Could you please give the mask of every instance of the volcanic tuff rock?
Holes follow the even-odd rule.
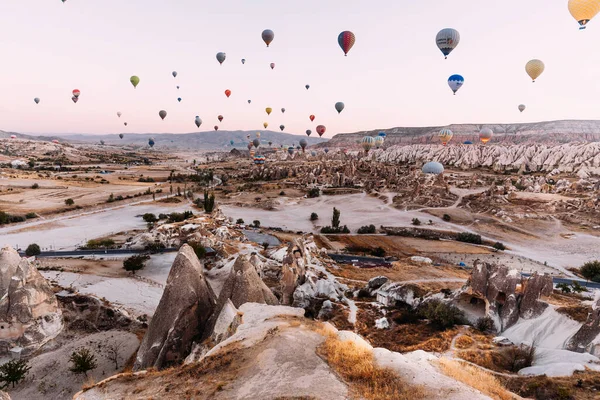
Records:
[[[580,351],[584,350],[594,355],[599,356],[600,354],[600,305],[600,296],[598,294],[592,307],[592,311],[588,316],[587,320],[575,334],[567,341],[565,348],[572,351]]]
[[[0,350],[4,352],[14,346],[23,347],[26,353],[34,350],[59,334],[63,327],[62,314],[53,291],[48,283],[31,263],[25,258],[21,258],[15,250],[9,247],[4,247],[0,252]]]
[[[171,268],[163,295],[150,324],[137,355],[134,369],[138,370],[150,367],[161,368],[178,362],[188,355],[191,349],[194,337],[204,332],[207,323],[215,308],[215,294],[204,277],[203,268],[191,247],[185,244],[180,250]]]
[[[301,241],[296,239],[294,242],[289,245],[287,252],[283,259],[282,274],[280,283],[282,296],[282,305],[291,305],[294,300],[294,292],[298,286],[304,282],[306,271],[306,250]]]

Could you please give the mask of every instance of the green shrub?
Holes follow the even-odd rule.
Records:
[[[444,220],[442,221],[450,222],[451,220],[451,216],[448,214],[444,214],[442,218]]]
[[[482,244],[482,239],[480,235],[472,233],[466,232],[462,232],[457,235],[457,240],[461,242],[476,244]]]
[[[97,367],[97,363],[95,355],[87,348],[81,348],[76,351],[72,353],[69,360],[72,364],[70,371],[76,374],[83,374],[87,376],[87,372],[96,368]]]
[[[150,224],[154,223],[158,221],[158,219],[155,214],[151,213],[145,213],[142,217],[145,222]]]
[[[316,198],[320,196],[320,192],[319,188],[311,188],[308,193],[307,196],[309,198]]]
[[[357,233],[360,234],[372,234],[376,233],[376,229],[375,225],[372,224],[367,226],[362,226],[362,227],[358,229]]]
[[[489,316],[485,316],[480,318],[476,321],[475,328],[482,332],[494,331],[495,329],[495,325],[493,319]]]
[[[424,303],[419,307],[418,312],[420,316],[426,319],[435,327],[440,330],[445,330],[459,324],[466,324],[466,319],[463,312],[456,307],[437,299],[433,299]]]
[[[38,215],[34,212],[30,212],[25,215],[26,220],[27,219],[33,219],[38,217]]]
[[[416,226],[420,226],[421,225],[421,221],[417,218],[413,218],[412,221],[412,225]]]
[[[200,259],[204,258],[206,255],[206,248],[202,245],[200,243],[193,241],[195,242],[188,242],[188,245],[190,245],[194,251],[197,257]]]
[[[144,268],[146,263],[151,257],[147,255],[134,255],[124,260],[123,267],[126,271],[131,272],[135,275],[135,272]]]
[[[376,257],[385,257],[386,253],[386,251],[381,247],[377,247],[376,249],[372,250],[371,254]]]
[[[496,249],[502,251],[506,250],[506,248],[504,244],[500,242],[497,242],[492,246]]]
[[[65,200],[65,205],[70,206],[74,205],[74,200],[70,198],[69,198]]]
[[[314,213],[311,213],[310,217],[310,221],[315,221],[319,219],[318,214],[313,212]]]
[[[243,225],[245,223],[243,219],[239,218],[238,220],[237,218],[236,224],[241,225]]]
[[[39,188],[39,184],[38,183],[34,183],[31,187],[31,189],[37,189]]]
[[[11,383],[13,388],[14,388],[16,384],[25,379],[26,374],[32,368],[28,366],[27,361],[23,360],[12,360],[0,366],[0,382],[3,382],[3,385],[1,385],[0,389],[6,389]]]
[[[586,279],[595,282],[600,282],[600,260],[595,260],[586,263],[581,267],[580,272]]]
[[[556,288],[560,290],[561,290],[562,293],[571,293],[571,287],[566,283],[560,283],[556,285]]]
[[[39,245],[35,243],[32,243],[27,247],[25,252],[26,256],[30,257],[39,255],[41,254],[41,250]]]

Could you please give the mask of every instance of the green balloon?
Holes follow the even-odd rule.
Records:
[[[136,76],[132,76],[130,79],[130,81],[134,87],[135,88],[136,88],[140,81],[140,78]]]

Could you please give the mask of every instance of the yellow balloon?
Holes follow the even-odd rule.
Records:
[[[269,107],[265,109],[266,113],[269,115],[271,114],[272,110],[273,109]]]
[[[569,0],[568,4],[568,8],[570,13],[580,25],[580,29],[585,29],[588,22],[597,15],[600,11],[600,0]]]
[[[266,122],[264,122],[263,125],[265,129],[268,127],[268,123]]]
[[[453,138],[453,132],[449,129],[445,129],[447,128],[443,129],[438,133],[438,137],[444,146]]]
[[[540,60],[534,59],[532,60],[531,60],[527,63],[525,68],[528,75],[532,78],[533,82],[544,72],[545,67],[544,63]]]

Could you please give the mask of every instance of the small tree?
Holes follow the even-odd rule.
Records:
[[[464,314],[461,310],[456,307],[437,299],[433,299],[422,304],[419,308],[419,314],[424,318],[428,319],[433,326],[440,330],[444,330],[452,327],[458,324],[464,324],[466,321]]]
[[[475,328],[482,332],[493,331],[495,330],[495,325],[493,319],[489,316],[485,316],[480,318],[476,321]]]
[[[578,282],[576,281],[572,281],[572,283],[571,287],[572,291],[576,293],[586,292],[589,291]]]
[[[571,293],[571,288],[568,284],[564,283],[560,283],[558,284],[557,284],[556,288],[561,290],[562,293]]]
[[[259,220],[254,220],[253,222],[253,226],[257,228],[258,228],[262,225],[261,224]]]
[[[506,250],[506,248],[504,244],[500,242],[497,242],[492,246],[496,249],[502,251]]]
[[[318,214],[313,212],[312,214],[311,212],[310,219],[311,221],[315,221],[319,219]]]
[[[245,223],[243,219],[242,218],[238,218],[240,219],[237,219],[236,224],[241,225],[243,225]]]
[[[152,224],[158,221],[158,219],[155,214],[151,213],[145,213],[142,218],[143,218],[144,221],[149,224]]]
[[[310,198],[316,198],[320,196],[320,192],[319,188],[313,188],[309,190],[307,197]]]
[[[107,358],[115,364],[115,370],[119,370],[119,356],[122,345],[122,343],[117,341],[114,342],[107,345],[106,344]]]
[[[37,189],[39,188],[39,184],[38,183],[34,183],[31,187],[33,189]]]
[[[581,267],[580,271],[583,276],[588,280],[595,282],[600,282],[600,260],[595,260],[586,263]]]
[[[34,243],[32,244],[31,244],[27,247],[25,252],[26,256],[30,257],[39,255],[41,254],[41,250],[38,244]]]
[[[269,243],[265,241],[265,242],[262,243],[263,249],[266,251],[268,249],[269,245]]]
[[[69,198],[65,200],[65,204],[68,206],[70,206],[74,205],[74,200],[71,198]]]
[[[333,210],[332,222],[332,226],[334,229],[338,229],[340,224],[340,217],[341,213],[338,209],[334,207]]]
[[[412,225],[416,226],[420,226],[421,225],[421,221],[417,218],[413,218],[412,221]]]
[[[96,368],[97,367],[97,363],[95,355],[87,348],[81,348],[76,351],[72,353],[69,360],[72,364],[70,371],[76,374],[83,374],[87,377],[87,372]]]
[[[200,259],[204,258],[206,254],[206,249],[203,245],[198,242],[192,241],[194,242],[188,242],[188,245],[190,245],[194,251],[197,257]]]
[[[16,384],[23,380],[30,369],[31,369],[25,360],[12,360],[0,366],[0,382],[3,382],[3,384],[0,388],[5,390],[11,383],[13,388],[14,388]]]
[[[146,262],[151,258],[147,255],[134,255],[124,260],[123,264],[123,268],[127,271],[131,272],[135,275],[135,272],[144,268]]]
[[[212,213],[213,209],[214,209],[215,197],[213,193],[209,195],[208,191],[204,191],[204,209],[206,213]]]

